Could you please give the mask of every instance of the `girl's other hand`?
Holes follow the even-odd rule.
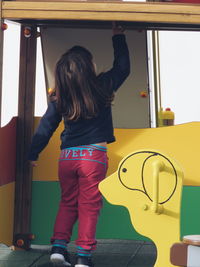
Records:
[[[123,26],[117,25],[115,21],[112,22],[112,27],[113,35],[122,34],[124,33],[124,28],[122,27]]]
[[[32,167],[36,167],[37,165],[37,161],[30,161],[30,163]]]

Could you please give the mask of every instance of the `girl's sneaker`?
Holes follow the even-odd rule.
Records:
[[[71,266],[71,264],[68,252],[67,251],[67,250],[61,247],[53,246],[51,250],[50,260],[53,264],[57,265],[66,266]]]
[[[76,261],[75,267],[94,267],[94,265],[91,259],[91,257],[79,256],[77,256]]]

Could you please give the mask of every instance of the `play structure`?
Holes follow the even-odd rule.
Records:
[[[138,233],[148,237],[156,244],[157,250],[157,259],[155,265],[157,267],[162,266],[167,267],[175,265],[178,266],[200,266],[198,259],[199,248],[195,247],[200,243],[190,242],[191,236],[187,244],[191,244],[194,249],[193,256],[185,249],[188,245],[182,242],[182,238],[185,234],[182,229],[184,221],[189,219],[182,215],[186,212],[183,208],[184,201],[191,201],[186,196],[185,192],[186,188],[192,191],[195,188],[190,185],[196,186],[195,190],[199,189],[199,175],[196,166],[198,166],[198,154],[199,147],[195,141],[197,136],[192,139],[187,137],[198,129],[200,123],[190,123],[181,125],[165,127],[153,129],[132,129],[132,133],[127,134],[128,140],[128,147],[123,143],[122,137],[120,141],[124,144],[124,150],[116,147],[117,153],[122,159],[112,175],[100,183],[100,189],[103,194],[110,203],[124,206],[128,209],[131,219],[132,224]],[[190,229],[190,233],[193,233],[195,227]],[[198,226],[195,233],[199,233]],[[189,156],[197,154],[195,157]]]
[[[155,266],[171,266],[169,259],[169,254],[172,244],[179,241],[180,237],[180,208],[183,177],[183,172],[176,162],[167,156],[157,151],[147,150],[141,151],[137,151],[130,154],[123,158],[119,165],[117,172],[112,175],[100,183],[100,189],[103,194],[111,203],[125,206],[129,211],[132,223],[137,232],[149,237],[155,244],[157,249],[157,258]]]
[[[109,156],[110,161],[107,179],[101,183],[100,188],[104,196],[104,207],[101,214],[97,232],[97,238],[113,238],[147,240],[152,240],[157,247],[157,254],[156,267],[182,266],[197,267],[193,261],[198,262],[198,236],[187,239],[188,235],[199,235],[200,216],[198,205],[200,198],[199,152],[200,122],[193,122],[185,124],[164,127],[150,128],[150,104],[148,70],[147,63],[148,59],[147,46],[147,30],[194,30],[199,28],[200,22],[200,6],[189,4],[175,4],[151,2],[93,1],[51,1],[1,1],[0,16],[2,25],[0,39],[1,58],[3,51],[3,35],[6,28],[4,21],[8,20],[21,25],[19,88],[18,116],[14,118],[5,126],[0,129],[0,243],[26,249],[32,244],[45,245],[49,243],[59,198],[59,188],[57,172],[57,161],[59,154],[59,136],[62,130],[62,124],[57,130],[45,150],[41,153],[37,167],[33,171],[27,161],[27,153],[33,132],[40,118],[34,116],[36,55],[37,38],[41,38],[44,63],[47,95],[49,88],[53,87],[53,71],[56,60],[66,49],[76,43],[88,47],[92,52],[99,68],[99,72],[108,69],[112,63],[111,30],[112,21],[122,24],[125,28],[133,67],[133,72],[119,92],[116,97],[113,109],[116,142],[108,146]],[[178,253],[184,256],[184,260],[177,257]],[[2,60],[1,60],[0,73],[2,72]],[[154,111],[158,115],[159,107]],[[155,91],[159,89],[155,86]]]

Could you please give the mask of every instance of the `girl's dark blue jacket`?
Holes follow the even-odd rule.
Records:
[[[64,129],[61,135],[61,149],[82,145],[94,144],[96,143],[105,142],[110,143],[116,141],[113,132],[113,127],[111,106],[103,106],[96,117],[91,119],[80,119],[76,121],[68,121],[64,120]],[[111,89],[112,93],[116,91],[126,79],[130,72],[130,66],[129,53],[124,34],[119,34],[112,37],[114,52],[114,58],[113,67],[108,71],[100,75],[99,75],[98,79],[103,83],[106,90],[106,83],[108,88],[111,84],[112,85]],[[41,119],[38,127],[32,139],[28,159],[32,161],[37,160],[40,152],[45,148],[49,141],[52,135],[57,128],[62,119],[62,115],[58,112],[57,108],[56,101],[50,101],[46,112]]]

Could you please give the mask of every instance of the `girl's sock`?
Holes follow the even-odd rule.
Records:
[[[64,248],[66,251],[67,249],[67,244],[66,240],[63,240],[55,239],[52,244],[52,246]]]
[[[86,257],[91,257],[91,250],[89,250],[85,249],[80,246],[77,246],[77,256]]]

